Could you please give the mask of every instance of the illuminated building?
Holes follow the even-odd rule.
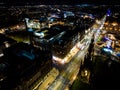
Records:
[[[34,32],[33,34],[32,41],[33,45],[40,48],[40,50],[44,50],[42,51],[46,50],[44,51],[48,50],[46,51],[51,51],[52,44],[54,41],[59,39],[64,33],[65,28],[64,30],[61,28],[65,27],[61,25],[54,25],[52,26],[50,27],[52,28],[43,28],[40,30]]]
[[[55,41],[53,44],[53,55],[59,57],[60,58],[64,58],[66,55],[73,47],[79,40],[80,38],[79,34],[75,31],[71,30],[70,30],[66,31],[66,32],[60,39]]]

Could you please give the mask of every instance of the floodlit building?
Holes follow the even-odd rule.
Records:
[[[53,43],[53,55],[59,57],[60,58],[64,58],[68,52],[72,49],[75,44],[79,41],[80,37],[78,33],[78,32],[71,30],[67,30],[69,31],[65,31],[67,32],[58,40]]]
[[[65,31],[66,30],[64,30],[62,25],[55,25],[51,26],[51,28],[43,28],[40,30],[34,32],[33,34],[32,41],[33,45],[40,48],[40,50],[43,50],[44,52],[44,50],[49,52],[50,51],[51,52],[52,51],[51,46],[52,48],[52,43],[57,40],[63,35],[64,35]]]

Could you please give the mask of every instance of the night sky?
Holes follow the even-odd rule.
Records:
[[[104,5],[102,4],[109,5],[118,5],[119,3],[119,1],[117,0],[0,0],[0,2],[2,2],[6,4],[27,4],[25,3],[30,4],[28,3],[37,4],[91,4],[100,5],[98,4],[102,5],[100,4]]]

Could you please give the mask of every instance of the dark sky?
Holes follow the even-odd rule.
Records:
[[[119,1],[117,0],[0,0],[0,2],[8,3],[13,4],[13,3],[16,4],[23,3],[23,4],[27,3],[40,4],[95,4],[100,5],[98,4],[102,5],[100,4],[104,5],[102,4],[109,5],[118,5],[119,3]]]

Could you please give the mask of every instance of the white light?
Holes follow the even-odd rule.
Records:
[[[58,61],[62,61],[62,59],[58,57],[54,56],[53,57],[52,56],[53,60]]]
[[[64,64],[65,62],[63,59],[61,63]]]
[[[0,57],[4,56],[3,52],[1,55],[0,53]]]
[[[40,36],[38,37],[43,38],[44,37],[44,33],[42,32],[38,33],[38,32],[33,33],[37,36]]]

